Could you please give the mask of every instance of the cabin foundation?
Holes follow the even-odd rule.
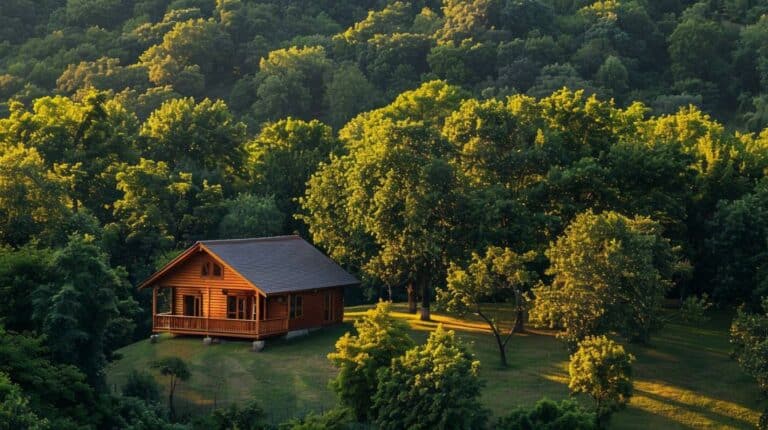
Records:
[[[254,352],[260,352],[264,349],[266,342],[262,340],[260,341],[253,341],[251,351]]]

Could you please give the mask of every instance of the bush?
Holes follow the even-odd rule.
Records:
[[[237,404],[233,404],[226,408],[216,410],[206,419],[195,424],[195,428],[214,430],[227,430],[231,429],[246,430],[261,430],[270,428],[266,421],[266,415],[263,409],[254,401],[250,401],[240,408]]]
[[[364,317],[354,323],[357,335],[347,333],[336,342],[336,351],[328,355],[328,359],[339,369],[339,373],[335,379],[331,381],[330,386],[337,394],[341,403],[351,409],[359,421],[363,421],[374,418],[371,414],[372,400],[377,384],[376,374],[379,369],[389,366],[393,359],[400,356],[414,344],[412,339],[407,335],[407,327],[404,322],[394,319],[390,314],[390,303],[380,301],[376,308],[367,311]]]
[[[456,337],[454,331],[445,331],[440,324],[437,329],[431,333],[425,345],[417,346],[406,352],[404,356],[394,359],[389,367],[380,370],[378,376],[378,387],[373,400],[377,427],[382,430],[471,429],[483,428],[488,414],[479,401],[482,384],[478,376],[480,363]]]
[[[694,324],[700,324],[710,320],[706,313],[707,310],[712,307],[712,303],[709,301],[709,297],[705,292],[701,297],[693,296],[687,297],[683,302],[680,309],[682,319],[686,322]]]
[[[279,430],[346,430],[351,428],[354,415],[351,410],[344,408],[335,408],[321,415],[310,413],[306,417],[293,419],[279,426]]]
[[[575,400],[564,400],[559,403],[545,398],[537,402],[535,406],[531,408],[519,407],[515,409],[508,415],[499,419],[494,428],[498,430],[515,430],[526,429],[549,430],[592,430],[598,428],[596,414],[585,410]]]
[[[569,372],[570,378],[569,387],[572,393],[584,393],[592,397],[595,403],[595,410],[599,419],[606,420],[613,412],[622,408],[629,402],[633,389],[631,363],[635,360],[634,356],[626,352],[622,346],[604,336],[589,336],[579,343],[578,350],[570,357]]]
[[[148,403],[158,403],[160,400],[160,387],[151,374],[141,371],[134,370],[129,373],[125,384],[122,389],[123,396],[134,397],[142,400]]]
[[[742,369],[748,374],[755,378],[760,388],[764,393],[768,393],[768,298],[762,298],[763,311],[759,313],[751,313],[746,311],[743,306],[739,310],[731,325],[730,334],[730,341],[734,348],[733,355]]]

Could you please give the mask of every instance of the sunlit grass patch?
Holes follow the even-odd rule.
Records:
[[[321,412],[336,405],[335,395],[326,384],[336,374],[326,357],[339,337],[352,328],[352,321],[362,316],[369,306],[347,308],[344,325],[320,330],[303,339],[269,341],[263,353],[251,353],[248,341],[230,341],[206,347],[199,337],[178,337],[162,336],[159,343],[139,342],[122,349],[123,359],[109,366],[109,381],[113,387],[120,387],[131,368],[148,369],[148,363],[162,356],[177,355],[189,362],[194,377],[179,387],[180,410],[195,413],[208,412],[212,407],[254,398],[270,411],[274,422],[312,410]],[[611,421],[611,428],[625,429],[714,428],[752,428],[765,404],[755,384],[728,356],[729,348],[727,333],[729,318],[721,316],[699,328],[672,322],[653,338],[650,346],[628,345],[629,350],[638,357],[634,367],[636,392],[628,408],[617,413]],[[410,325],[414,339],[421,343],[439,323],[457,332],[464,341],[470,344],[481,364],[481,377],[485,383],[481,401],[498,417],[517,405],[532,405],[543,396],[558,400],[568,397],[568,352],[552,331],[529,329],[527,333],[513,336],[508,347],[509,367],[500,367],[496,343],[484,322],[471,315],[464,318],[434,312],[431,322],[420,321],[418,314],[408,314],[406,304],[395,304],[393,314]],[[590,399],[578,397],[586,406]],[[512,321],[512,311],[506,315]]]

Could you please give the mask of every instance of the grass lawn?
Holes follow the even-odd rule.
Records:
[[[163,336],[157,344],[141,341],[121,349],[122,358],[108,368],[108,381],[115,390],[119,389],[131,369],[149,369],[148,363],[160,357],[174,355],[183,358],[191,367],[193,378],[179,385],[177,407],[181,413],[195,414],[209,411],[216,406],[254,398],[271,413],[274,423],[310,411],[321,411],[335,406],[335,396],[327,387],[327,381],[336,374],[326,358],[338,337],[351,328],[350,321],[340,326],[324,329],[299,339],[267,341],[267,349],[260,353],[249,352],[249,342],[229,341],[210,346],[204,346],[200,338]],[[635,394],[629,407],[614,416],[610,427],[619,429],[722,428],[753,428],[765,404],[755,383],[728,356],[728,317],[720,316],[703,326],[695,327],[671,322],[645,346],[630,345],[629,350],[638,357],[635,366]],[[567,352],[551,332],[537,331],[513,337],[508,347],[509,368],[501,368],[494,340],[480,321],[459,319],[435,313],[434,319],[457,331],[472,347],[482,364],[481,375],[486,383],[482,401],[497,415],[501,415],[517,404],[529,405],[544,396],[555,399],[567,398]],[[408,320],[416,340],[422,343],[436,322],[424,323],[405,313],[403,305],[395,305],[395,316]],[[366,307],[353,307],[346,310],[347,321],[360,317]]]

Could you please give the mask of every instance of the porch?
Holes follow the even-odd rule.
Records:
[[[213,318],[193,316],[175,315],[168,312],[153,315],[153,332],[169,332],[179,334],[204,335],[227,337],[235,337],[257,339],[282,334],[288,332],[288,318],[277,318],[257,320]]]

